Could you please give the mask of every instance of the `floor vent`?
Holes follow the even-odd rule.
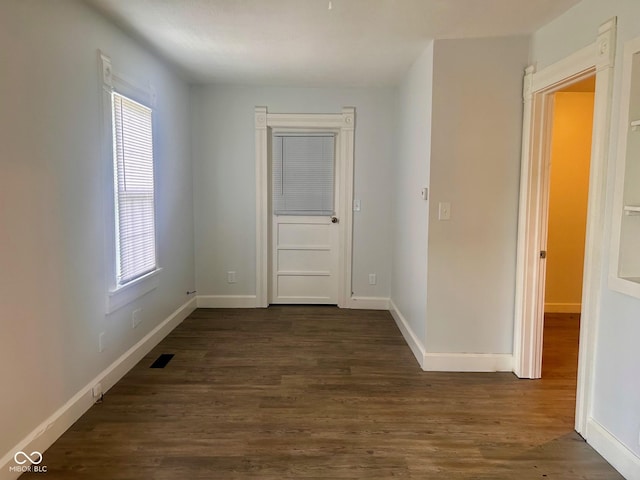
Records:
[[[161,354],[154,362],[151,366],[150,368],[164,368],[170,361],[174,356],[174,354]]]

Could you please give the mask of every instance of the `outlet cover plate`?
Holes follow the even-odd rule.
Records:
[[[101,383],[98,383],[92,387],[92,394],[93,398],[100,398],[102,395],[102,387]]]
[[[132,311],[132,328],[137,328],[137,326],[141,323],[142,319],[142,314],[141,316],[142,309],[139,308]]]

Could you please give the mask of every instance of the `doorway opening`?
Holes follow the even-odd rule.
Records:
[[[548,170],[548,207],[546,217],[546,245],[544,249],[544,304],[542,370],[542,378],[562,378],[574,384],[577,380],[580,323],[587,214],[595,90],[595,75],[583,80],[565,87],[552,94],[550,149],[550,166]]]
[[[524,105],[517,255],[513,359],[513,371],[519,378],[541,378],[542,371],[545,282],[548,200],[553,94],[595,75],[595,90],[593,112],[593,125],[583,272],[575,413],[575,430],[588,439],[591,421],[597,323],[600,309],[602,261],[606,248],[604,235],[606,216],[605,206],[607,179],[612,87],[616,45],[616,17],[600,25],[593,43],[537,72],[535,64],[526,69],[523,93]]]

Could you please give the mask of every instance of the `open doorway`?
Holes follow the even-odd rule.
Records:
[[[542,377],[544,296],[546,259],[541,258],[547,242],[548,172],[550,153],[551,118],[554,94],[589,77],[596,76],[593,115],[593,128],[584,260],[575,415],[575,430],[588,439],[587,427],[591,421],[595,350],[601,298],[601,266],[606,249],[604,234],[606,218],[605,213],[611,105],[616,39],[616,18],[612,18],[599,27],[593,43],[554,63],[538,70],[535,64],[525,70],[523,89],[524,108],[517,255],[513,360],[513,371],[518,377],[535,379]]]
[[[542,365],[542,378],[559,377],[575,383],[577,379],[578,355],[587,215],[595,90],[595,75],[565,87],[554,93],[552,99],[552,107],[548,205],[546,250],[546,267],[544,289],[544,319]]]

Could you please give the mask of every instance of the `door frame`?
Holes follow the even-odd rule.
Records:
[[[305,114],[269,113],[267,107],[255,107],[256,215],[256,307],[265,308],[269,306],[269,277],[271,270],[271,207],[270,186],[271,130],[275,128],[300,131],[329,130],[336,131],[336,163],[340,171],[336,169],[339,204],[337,214],[339,221],[338,268],[337,274],[338,284],[338,307],[347,308],[352,298],[352,279],[353,195],[355,107],[343,107],[341,113],[333,114]]]
[[[596,40],[590,45],[559,61],[537,72],[535,66],[528,67],[525,72],[523,93],[524,105],[518,231],[513,354],[514,358],[514,373],[521,378],[541,378],[545,268],[539,254],[546,241],[550,152],[550,129],[552,118],[552,93],[595,73],[596,79],[586,234],[576,402],[576,431],[584,436],[588,418],[591,414],[595,344],[600,310],[603,253],[609,250],[604,246],[605,203],[614,64],[616,45],[616,17],[599,26]]]

